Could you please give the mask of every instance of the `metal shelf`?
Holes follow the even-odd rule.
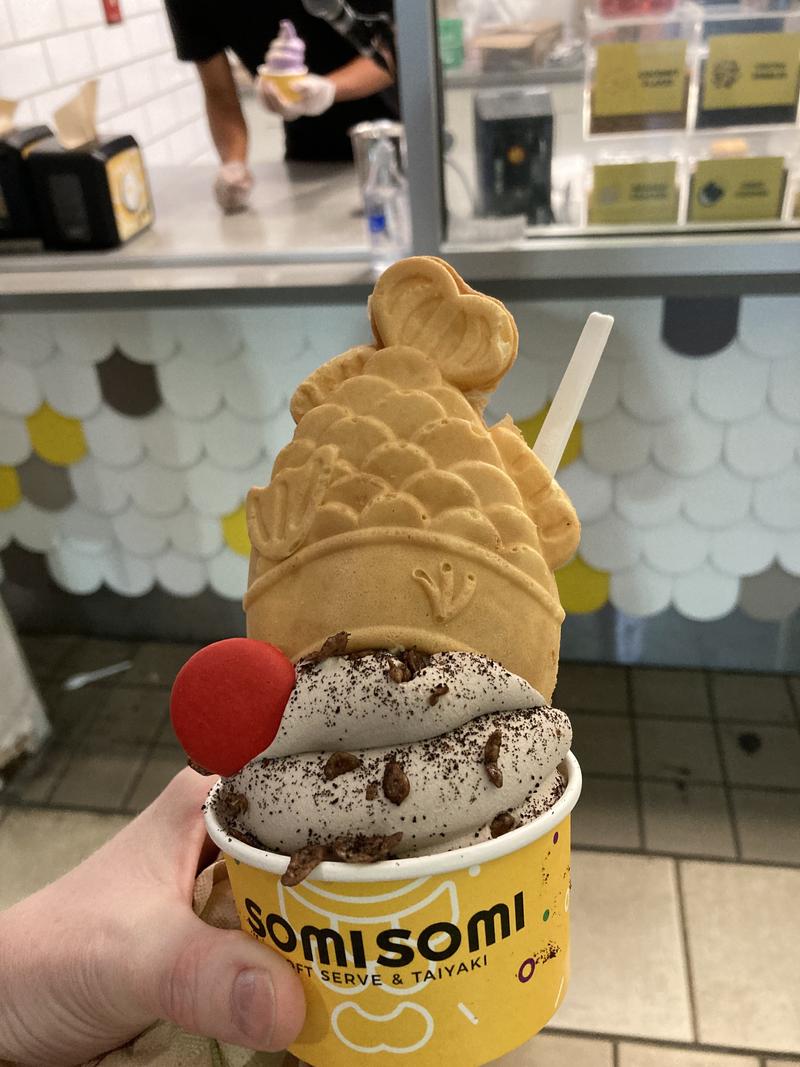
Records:
[[[519,71],[497,72],[485,72],[472,68],[464,68],[444,72],[444,86],[445,90],[454,89],[513,88],[535,85],[572,84],[582,82],[584,77],[584,65],[582,60],[579,65],[566,67],[542,67]]]

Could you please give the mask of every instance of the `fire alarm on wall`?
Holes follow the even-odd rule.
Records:
[[[120,5],[120,0],[102,0],[106,20],[107,24],[121,23],[123,17]]]

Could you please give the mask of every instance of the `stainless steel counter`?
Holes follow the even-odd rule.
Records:
[[[233,217],[222,217],[210,193],[214,167],[156,168],[152,176],[157,215],[154,228],[116,251],[78,254],[52,253],[0,255],[0,310],[77,307],[134,307],[362,301],[371,284],[359,194],[351,166],[261,162],[250,211]],[[727,293],[800,291],[800,230],[780,231],[761,228],[728,232],[535,237],[508,247],[445,244],[442,252],[464,276],[480,282],[497,296],[554,298],[587,295],[710,295]]]
[[[62,304],[80,299],[116,297],[116,304],[138,302],[142,297],[167,302],[178,293],[228,293],[262,289],[336,287],[368,284],[368,257],[355,175],[351,165],[262,163],[254,167],[256,182],[249,211],[233,216],[222,216],[210,192],[216,168],[209,166],[152,168],[151,177],[156,210],[155,226],[119,249],[104,252],[0,254],[0,308],[48,300]]]

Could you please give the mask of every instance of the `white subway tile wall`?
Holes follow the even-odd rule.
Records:
[[[6,0],[0,0],[0,41],[10,40],[14,37],[14,33],[11,22]]]
[[[101,134],[132,133],[142,145],[149,166],[213,161],[213,152],[204,116],[202,93],[192,64],[178,62],[161,0],[121,0],[123,23],[106,25],[101,0],[0,0],[0,96],[22,101],[17,114],[19,124],[50,123],[53,111],[73,95],[87,78],[99,77],[98,123]]]

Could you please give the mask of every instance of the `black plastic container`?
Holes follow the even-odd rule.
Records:
[[[504,216],[523,214],[534,224],[546,224],[553,221],[551,202],[551,172],[553,141],[553,115],[550,93],[542,88],[482,90],[475,95],[475,133],[481,204],[484,214]]]
[[[22,129],[16,129],[0,138],[0,239],[33,239],[40,235],[39,221],[28,160],[28,156],[36,146],[51,136],[51,131],[47,126],[41,125]]]
[[[30,153],[29,160],[45,245],[52,249],[75,250],[105,249],[119,246],[151,225],[154,217],[152,198],[142,155],[134,136],[126,135],[100,142],[96,141],[74,149],[64,149],[54,137],[42,142]]]

